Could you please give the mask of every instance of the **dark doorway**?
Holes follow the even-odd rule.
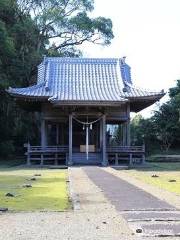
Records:
[[[73,151],[78,152],[80,151],[80,146],[83,145],[85,146],[86,144],[86,126],[74,120],[73,121]],[[90,145],[94,146],[95,152],[100,150],[100,123],[99,121],[95,123],[90,127],[89,128],[89,145]],[[81,121],[86,122],[86,119],[81,119]],[[91,121],[93,121],[93,119],[88,120]]]

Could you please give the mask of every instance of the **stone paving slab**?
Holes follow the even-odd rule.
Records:
[[[156,197],[145,191],[123,180],[119,177],[117,177],[110,173],[103,170],[103,168],[97,167],[85,167],[84,170],[89,177],[103,192],[105,196],[115,207],[119,212],[126,220],[129,226],[137,236],[141,239],[144,237],[167,237],[174,238],[180,236],[180,212],[173,206],[164,201],[160,200]]]
[[[143,230],[142,233],[143,236],[148,236],[161,237],[170,236],[174,237],[176,236],[180,236],[180,223],[176,224],[172,223],[174,224],[169,223],[165,224],[159,223],[153,223],[149,224],[142,224],[138,227],[141,228]],[[137,226],[134,227],[137,229]]]
[[[133,212],[132,211],[127,213],[122,212],[123,217],[128,221],[179,221],[180,223],[180,211],[149,211],[141,212],[143,211]]]
[[[114,205],[118,211],[133,210],[162,210],[160,209],[167,210],[174,210],[175,208],[171,205],[157,198],[135,186],[103,170],[103,168],[97,167],[84,167],[83,169],[92,181],[99,187],[103,190],[105,195],[111,202]]]

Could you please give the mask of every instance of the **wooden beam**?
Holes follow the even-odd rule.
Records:
[[[68,165],[70,165],[70,167],[73,163],[72,158],[72,114],[70,114],[69,117],[69,154]]]
[[[80,116],[88,116],[86,115],[90,116],[94,117],[94,116],[98,117],[102,115],[102,113],[100,112],[86,111],[88,112],[82,111],[84,112],[80,111],[76,111],[76,112],[71,113],[74,114],[72,115],[77,117]]]

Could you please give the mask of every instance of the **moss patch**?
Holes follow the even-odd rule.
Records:
[[[68,199],[68,194],[66,181],[67,179],[67,170],[62,170],[30,169],[26,169],[10,168],[8,169],[0,169],[0,207],[7,207],[11,210],[18,211],[61,211],[67,209],[70,205]],[[29,180],[36,174],[41,174],[41,176],[37,176],[35,181]],[[4,196],[9,192],[15,195],[15,197],[8,197]],[[33,186],[30,188],[26,188],[22,186],[25,184],[30,184]]]
[[[127,173],[136,178],[146,183],[156,186],[160,188],[177,194],[180,195],[180,163],[159,163],[157,164],[153,164],[150,168],[142,169],[135,169],[126,171],[126,173]],[[159,177],[152,177],[152,175],[156,175]],[[169,181],[171,180],[177,180],[175,181]]]

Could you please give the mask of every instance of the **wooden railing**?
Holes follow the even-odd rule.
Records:
[[[31,166],[31,163],[38,163],[41,165],[50,165],[54,164],[57,165],[67,164],[68,160],[68,149],[69,149],[67,145],[63,146],[32,146],[28,143],[23,146],[27,148],[26,156],[27,154],[27,164]],[[143,146],[107,146],[106,149],[107,156],[109,163],[110,164],[114,165],[118,165],[123,163],[131,165],[138,163],[141,163],[145,161],[145,147]],[[77,150],[73,152],[78,152],[79,150],[75,149]]]
[[[107,146],[106,153],[107,151],[107,156],[110,166],[111,164],[113,165],[126,164],[130,165],[144,163],[145,159],[145,147],[144,145],[142,146]]]
[[[32,146],[29,144],[27,144],[28,153],[29,152],[68,152],[68,146],[44,146],[46,147],[38,146]]]
[[[29,144],[24,144],[24,148],[25,146],[27,149],[26,156],[27,154],[27,165],[30,165],[35,162],[35,163],[39,163],[41,165],[53,165],[51,164],[60,165],[66,165],[67,163],[68,150],[68,146],[32,146],[28,143]]]
[[[131,153],[138,152],[145,152],[145,147],[144,145],[142,146],[107,146],[107,150],[105,151],[110,152],[118,152],[116,153],[121,152],[129,152],[127,153],[133,152]]]

